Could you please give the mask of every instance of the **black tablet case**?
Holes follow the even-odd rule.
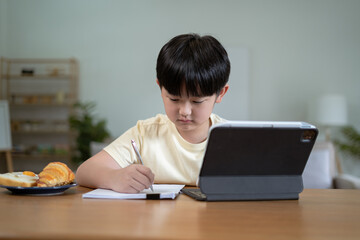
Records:
[[[303,187],[302,174],[318,134],[318,130],[314,126],[304,123],[299,127],[275,127],[271,124],[266,124],[262,127],[240,127],[236,124],[228,124],[214,128],[210,132],[207,147],[199,177],[199,186],[202,192],[206,194],[208,201],[241,200],[259,200],[298,199]]]

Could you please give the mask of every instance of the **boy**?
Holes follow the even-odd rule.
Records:
[[[160,88],[166,115],[160,114],[152,118],[137,122],[137,125],[130,129],[101,151],[83,163],[77,170],[76,179],[78,184],[89,187],[111,189],[118,192],[135,193],[150,187],[152,183],[166,183],[196,185],[197,180],[205,150],[209,127],[225,120],[212,113],[215,103],[220,103],[229,87],[227,84],[230,72],[230,62],[226,51],[216,39],[210,36],[200,36],[196,34],[183,34],[175,37],[162,47],[157,60],[157,83]],[[132,138],[136,143],[143,159],[144,165],[139,164],[131,144]]]

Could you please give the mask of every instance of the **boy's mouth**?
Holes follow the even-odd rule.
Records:
[[[193,121],[189,119],[178,119],[179,122],[184,123],[190,123]]]

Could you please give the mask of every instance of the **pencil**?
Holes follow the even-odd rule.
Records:
[[[144,164],[138,149],[134,140],[131,140],[131,143],[134,150],[138,159],[141,163],[143,166]],[[153,192],[154,191],[153,188],[152,184],[150,187],[150,188]]]

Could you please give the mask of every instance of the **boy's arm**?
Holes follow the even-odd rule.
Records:
[[[77,170],[76,175],[76,180],[79,185],[94,188],[100,188],[111,189],[118,192],[133,193],[141,191],[150,187],[154,180],[154,175],[148,167],[138,164],[130,165],[122,169],[117,163],[106,151],[103,150],[98,153],[81,164]]]

